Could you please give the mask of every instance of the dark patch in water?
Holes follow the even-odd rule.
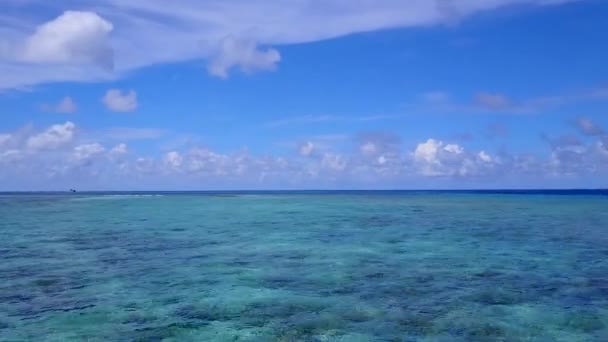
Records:
[[[180,302],[180,298],[176,297],[170,297],[172,298],[167,298],[163,300],[163,304],[166,305],[176,304]]]
[[[301,283],[301,279],[294,278],[289,276],[284,276],[278,275],[276,276],[269,276],[264,278],[261,282],[264,287],[274,289],[280,288],[293,287]]]
[[[379,279],[384,278],[385,274],[382,272],[375,272],[377,273],[373,273],[365,275],[365,278],[370,279]]]
[[[147,316],[138,313],[134,313],[127,316],[127,318],[121,323],[126,324],[134,324],[141,325],[155,321],[156,319],[155,317]]]
[[[383,216],[370,216],[372,217],[367,217],[363,219],[361,223],[365,226],[368,227],[387,227],[395,224],[399,222],[399,220],[395,218]]]
[[[313,336],[323,334],[328,331],[333,330],[337,330],[343,328],[344,322],[332,316],[314,315],[303,315],[303,317],[294,317],[287,323],[287,327],[279,328],[276,333],[278,337],[277,340],[282,341],[309,341]]]
[[[196,330],[208,324],[203,323],[199,323],[195,324],[191,323],[173,323],[164,326],[135,329],[136,332],[133,341],[142,342],[160,342],[170,338],[178,336],[180,333],[191,330]]]
[[[477,273],[474,274],[475,277],[482,278],[493,278],[503,275],[501,274],[503,273],[490,270],[484,270],[484,271]]]
[[[222,308],[217,305],[201,305],[197,306],[193,305],[187,305],[177,309],[174,313],[177,316],[181,318],[190,320],[211,321],[227,321],[235,317]]]
[[[406,331],[411,334],[418,335],[425,335],[430,334],[434,331],[434,327],[433,320],[430,318],[422,315],[406,313],[400,317],[396,319],[397,324],[401,327],[402,330]]]
[[[210,256],[206,254],[199,254],[197,255],[193,255],[186,257],[186,260],[195,260],[208,259]]]
[[[296,303],[281,302],[277,301],[275,302],[259,302],[247,305],[241,314],[244,317],[258,317],[266,320],[279,319],[285,319],[298,314],[304,314],[319,313],[327,307],[319,303],[295,302]]]
[[[47,278],[43,279],[39,279],[34,281],[34,285],[41,287],[47,287],[55,285],[59,283],[59,279]]]
[[[505,290],[497,289],[490,289],[488,290],[484,290],[471,297],[472,301],[487,305],[512,305],[519,304],[525,302],[525,298],[522,293],[514,291]]]
[[[50,312],[64,312],[79,311],[95,307],[94,304],[84,304],[75,303],[70,306],[65,303],[59,303],[50,305],[43,307],[32,305],[25,305],[21,307],[17,310],[13,316],[20,316],[21,320],[25,320],[37,318],[42,314]]]
[[[251,264],[251,262],[243,260],[235,260],[227,263],[228,266],[233,266],[242,267],[247,266]]]
[[[328,291],[324,291],[325,296],[326,295],[346,295],[355,293],[357,290],[357,288],[353,286],[342,286],[344,287],[340,287],[332,289]]]
[[[83,310],[91,308],[93,308],[96,306],[93,304],[87,304],[89,305],[75,306],[66,308],[58,309],[60,310],[55,309],[51,311],[61,311],[66,312]]]
[[[302,260],[306,259],[309,255],[310,254],[304,253],[295,252],[291,254],[286,258],[289,260]]]
[[[604,329],[605,325],[601,318],[595,313],[586,311],[580,311],[576,312],[568,313],[564,325],[575,330],[583,332],[588,333]]]
[[[488,324],[484,324],[477,326],[471,327],[468,329],[466,334],[468,339],[474,341],[504,341],[504,339],[507,335],[507,332],[501,327],[496,325]]]
[[[0,295],[0,303],[20,303],[26,304],[28,303],[35,298],[34,296],[27,294],[14,294],[10,295],[8,294],[6,295]]]

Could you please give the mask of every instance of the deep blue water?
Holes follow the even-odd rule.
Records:
[[[200,192],[126,193],[0,193],[0,341],[608,341],[608,190],[539,191],[488,191]]]

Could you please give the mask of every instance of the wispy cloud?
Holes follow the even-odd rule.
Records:
[[[164,129],[152,128],[121,127],[113,127],[92,132],[92,135],[96,138],[102,140],[123,141],[146,140],[152,140],[161,138],[167,135],[168,131]]]
[[[607,133],[603,128],[589,118],[584,117],[580,117],[576,119],[576,124],[582,134],[589,136],[599,136],[603,135]]]
[[[345,1],[341,0],[284,2],[270,0],[248,1],[215,1],[181,0],[171,6],[161,0],[78,0],[78,12],[66,6],[71,2],[30,0],[25,1],[3,1],[0,5],[0,13],[10,13],[14,18],[1,16],[0,74],[13,76],[0,80],[0,88],[17,88],[46,82],[108,78],[108,74],[119,75],[133,69],[161,63],[176,62],[203,58],[209,61],[208,70],[213,75],[225,78],[234,68],[249,72],[260,70],[273,70],[282,57],[276,46],[320,41],[355,33],[402,27],[420,27],[459,21],[478,12],[492,10],[514,4],[524,4],[540,6],[562,4],[570,0],[551,1],[543,0],[396,1],[392,0],[366,1]],[[23,10],[24,3],[33,8],[48,9],[28,13]],[[115,73],[107,73],[112,67]]]
[[[263,127],[276,127],[292,125],[301,125],[319,123],[326,122],[337,121],[341,120],[341,117],[329,115],[320,115],[318,116],[308,115],[306,116],[302,116],[285,118],[267,122],[262,124]]]
[[[291,140],[277,142],[276,145],[283,148],[299,150],[301,146],[308,145],[312,145],[315,151],[323,151],[339,149],[339,147],[352,140],[353,139],[352,134],[336,133],[334,134],[327,134],[304,136],[295,138]]]
[[[330,122],[366,122],[396,119],[403,117],[403,115],[395,114],[396,115],[388,114],[377,114],[379,115],[357,116],[348,117],[350,116],[323,115],[315,116],[314,115],[290,117],[282,119],[267,122],[261,125],[264,127],[272,128],[276,127],[298,125],[305,125]]]
[[[571,104],[593,101],[608,101],[608,87],[601,87],[592,89],[565,94],[542,96],[521,100],[514,99],[506,94],[493,92],[479,92],[474,94],[469,102],[465,101],[461,102],[453,100],[449,93],[441,91],[433,91],[422,94],[423,105],[427,108],[435,109],[447,112],[493,113],[518,114],[533,114],[540,113],[548,109],[557,108]]]
[[[74,113],[78,110],[78,106],[74,100],[71,97],[67,96],[61,100],[57,103],[53,104],[42,104],[40,107],[41,110],[47,112],[61,113],[64,114]]]

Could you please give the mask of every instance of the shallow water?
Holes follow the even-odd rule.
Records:
[[[600,194],[407,193],[349,193],[167,194],[160,196],[127,196],[39,194],[0,196],[0,341],[464,341],[608,341],[608,196]]]

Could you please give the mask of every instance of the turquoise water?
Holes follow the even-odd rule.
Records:
[[[372,193],[292,193],[120,195],[87,194],[0,195],[0,341],[608,341],[608,198],[605,194],[393,193]]]

